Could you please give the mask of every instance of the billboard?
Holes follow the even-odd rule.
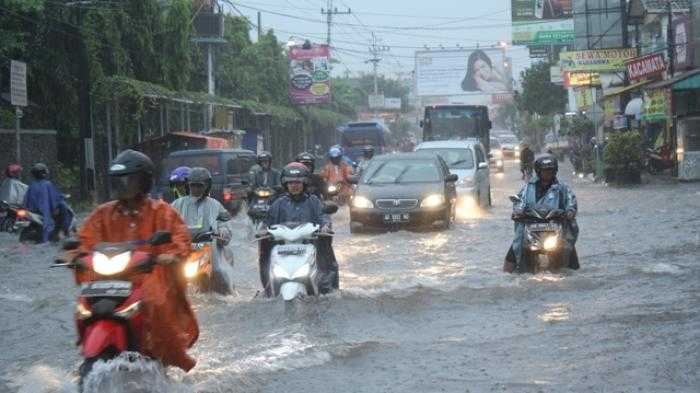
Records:
[[[572,0],[511,0],[513,45],[546,45],[569,44],[574,42],[574,29],[572,7]]]
[[[297,46],[291,47],[288,54],[290,63],[290,78],[289,95],[292,101],[297,104],[318,104],[329,103],[331,98],[331,82],[329,60],[330,51],[328,45],[313,45],[307,49],[302,46]]]
[[[602,72],[626,71],[626,62],[636,56],[636,52],[635,48],[621,48],[619,49],[611,49],[589,50],[566,52],[561,52],[559,56],[560,60],[560,65],[563,71]]]
[[[498,48],[441,50],[422,51],[416,52],[416,91],[418,96],[464,96],[483,97],[484,104],[490,100],[490,95],[511,93],[512,89],[511,75],[506,72],[502,50]]]

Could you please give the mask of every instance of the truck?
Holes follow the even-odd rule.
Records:
[[[433,105],[425,107],[424,117],[420,124],[423,130],[423,141],[458,140],[477,138],[485,148],[487,152],[490,151],[490,132],[492,124],[488,117],[488,107],[483,105],[472,105],[451,104],[447,105]]]

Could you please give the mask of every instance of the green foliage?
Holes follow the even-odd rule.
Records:
[[[620,183],[638,183],[640,180],[641,168],[642,164],[641,159],[641,135],[635,130],[630,131],[611,133],[605,147],[604,158],[606,169],[606,177],[609,182]]]
[[[517,99],[517,104],[519,109],[544,116],[563,112],[567,101],[566,92],[561,86],[551,83],[550,78],[550,64],[546,62],[540,62],[534,64],[530,67],[521,73],[523,92]]]
[[[498,107],[496,115],[494,122],[496,127],[502,129],[513,129],[516,124],[516,121],[518,113],[518,109],[514,101],[509,101]]]

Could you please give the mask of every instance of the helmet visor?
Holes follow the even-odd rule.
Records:
[[[142,193],[141,175],[137,173],[135,174],[130,174],[118,176],[110,176],[110,192],[112,199],[117,199],[121,200],[133,198]]]

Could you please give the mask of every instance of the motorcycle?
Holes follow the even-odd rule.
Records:
[[[184,276],[188,282],[197,288],[200,292],[215,292],[221,294],[226,295],[231,293],[231,287],[224,276],[224,272],[214,268],[213,263],[213,247],[212,242],[218,240],[216,232],[211,229],[207,231],[202,231],[200,227],[189,227],[192,239],[191,244],[191,251],[184,264],[183,270]],[[229,221],[231,217],[228,213],[222,213],[217,217],[217,221],[221,222],[225,222]]]
[[[20,211],[23,218],[27,211],[20,206],[12,205],[5,201],[0,201],[0,232],[15,232],[15,224],[18,218],[18,214]]]
[[[43,215],[35,213],[23,208],[16,208],[16,218],[12,230],[14,232],[19,230],[19,242],[41,242],[43,233]],[[51,241],[59,241],[59,234],[64,228],[59,224],[62,220],[60,215],[55,215],[54,220],[56,224],[55,228],[49,237]],[[71,223],[64,233],[76,233],[76,227],[75,214],[70,206],[66,204],[66,208],[72,217]]]
[[[658,174],[667,169],[671,169],[676,165],[670,151],[666,146],[662,146],[656,149],[647,148],[644,152],[643,163],[646,170],[651,174]]]
[[[351,186],[342,182],[338,182],[336,183],[332,183],[327,186],[326,193],[326,200],[332,201],[334,203],[339,205],[343,205],[347,203],[352,192],[351,190]]]
[[[257,233],[263,226],[269,210],[271,206],[272,198],[276,193],[270,188],[259,188],[256,189],[249,205],[247,213],[253,225],[253,233]]]
[[[152,254],[135,250],[137,245],[143,243],[138,241],[118,243],[100,243],[93,249],[91,254],[83,256],[71,262],[56,261],[51,267],[65,267],[91,273],[91,281],[83,283],[77,302],[75,316],[82,356],[84,360],[79,369],[80,380],[79,384],[81,392],[84,382],[98,360],[106,361],[114,358],[125,352],[140,352],[139,344],[136,340],[137,333],[145,327],[141,306],[143,295],[142,285],[144,276],[151,272],[156,263]],[[171,233],[160,230],[144,243],[154,246],[163,245],[171,242]],[[63,250],[73,250],[79,248],[79,241],[69,240],[64,243]]]
[[[557,271],[566,265],[561,254],[564,242],[562,229],[561,214],[559,210],[538,204],[532,207],[526,207],[522,216],[513,219],[524,224],[523,254],[521,272],[531,272],[536,274],[545,271]],[[522,203],[521,197],[511,195],[510,201],[514,203]]]

